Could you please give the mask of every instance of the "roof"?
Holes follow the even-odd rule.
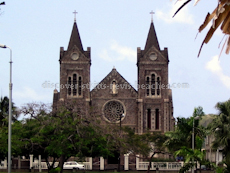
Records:
[[[83,48],[80,36],[76,22],[75,21],[73,27],[72,32],[70,37],[69,46],[68,44],[68,49],[66,50],[70,50],[75,44],[79,50],[82,51],[83,51]]]
[[[91,92],[96,91],[99,85],[101,84],[106,80],[111,80],[111,77],[117,76],[115,77],[118,78],[122,79],[123,82],[128,84],[130,86],[130,90],[135,91],[133,92],[137,93],[137,90],[130,84],[129,83],[116,69],[114,66],[112,70],[98,85],[97,85],[93,88]]]
[[[159,50],[160,50],[159,44],[156,33],[155,28],[153,22],[151,22],[149,31],[146,42],[145,48],[144,50],[146,51],[153,46]]]

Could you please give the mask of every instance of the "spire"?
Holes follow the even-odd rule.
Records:
[[[69,51],[75,44],[77,46],[79,50],[83,51],[83,48],[80,36],[76,22],[76,18],[75,18],[73,27],[69,43],[68,48]]]
[[[156,14],[152,11],[150,12],[151,16],[151,22],[153,22],[153,14]]]
[[[74,22],[76,22],[76,13],[77,15],[76,9],[73,13],[74,15]]]
[[[154,26],[153,22],[151,19],[150,29],[148,34],[146,43],[145,48],[146,52],[150,47],[155,46],[159,51],[160,49],[157,37]]]

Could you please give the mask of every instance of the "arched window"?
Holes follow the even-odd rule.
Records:
[[[116,81],[113,81],[112,84],[112,94],[117,94],[117,92]]]
[[[82,94],[82,77],[77,74],[78,73],[73,73],[71,77],[70,75],[67,79],[68,88],[67,89],[67,96],[80,97]]]
[[[151,77],[151,94],[152,96],[155,95],[155,74],[152,74]]]
[[[150,74],[152,75],[146,77],[146,96],[152,96],[152,97],[156,96],[160,96],[161,94],[161,81],[160,76],[159,76],[154,73]]]
[[[71,77],[68,77],[68,95],[71,95]]]
[[[146,93],[148,97],[149,95],[150,86],[149,83],[149,77],[147,77],[146,80]]]
[[[77,83],[77,75],[75,74],[73,74],[73,96],[76,96],[77,92],[77,85],[76,87]]]
[[[81,91],[82,87],[81,89],[82,80],[81,76],[79,76],[78,87],[78,94],[80,97],[82,92]]]
[[[160,84],[161,86],[160,81],[160,77],[157,77],[157,95],[160,95]]]
[[[156,109],[155,112],[155,129],[158,130],[159,128],[159,109]]]
[[[151,129],[151,109],[147,109],[147,128],[150,129]]]

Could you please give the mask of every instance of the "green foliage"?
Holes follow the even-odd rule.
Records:
[[[175,131],[166,132],[166,137],[167,135],[168,139],[165,143],[165,144],[169,150],[169,151],[174,152],[180,149],[182,147],[180,146],[185,146],[190,147],[191,145],[191,140],[192,124],[191,119],[187,118],[177,118],[177,124],[175,128]]]
[[[224,168],[222,167],[217,167],[215,171],[217,173],[224,173]]]
[[[200,150],[202,149],[202,144],[203,146],[204,139],[200,138],[202,137],[196,136],[195,138],[196,148]]]
[[[136,154],[134,155],[138,154],[142,155],[145,158],[149,158],[150,153],[157,153],[164,152],[165,150],[165,146],[163,145],[167,138],[165,135],[159,132],[148,132],[141,135],[137,134],[131,129],[127,127],[124,129],[127,135],[125,136],[127,146],[129,150],[129,152]]]
[[[147,145],[146,147],[145,140],[143,143],[142,140],[142,136],[140,135],[138,135],[130,128],[127,127],[124,129],[127,135],[126,134],[127,148],[129,148],[131,153],[137,154],[141,152],[144,156],[148,155],[149,151],[150,153],[150,149]]]
[[[203,142],[207,132],[206,131],[205,127],[199,125],[199,121],[204,117],[203,107],[198,107],[194,109],[193,116],[189,118],[177,118],[177,124],[175,128],[175,131],[171,132],[167,132],[166,135],[169,139],[164,143],[170,151],[174,153],[175,156],[181,156],[185,159],[185,163],[184,167],[181,168],[180,172],[185,172],[190,169],[192,165],[192,161],[198,162],[201,163],[205,161],[205,151],[201,151]],[[194,140],[195,138],[194,145],[194,150],[190,149],[192,148],[192,141],[193,127],[194,129]]]
[[[194,108],[193,117],[199,117],[200,119],[205,115],[203,111],[203,108],[200,106],[196,107],[198,108]]]
[[[7,125],[7,121],[8,123],[7,119],[9,115],[9,98],[5,96],[6,97],[1,97],[0,102],[0,126]],[[12,103],[12,120],[13,122],[16,121],[19,115],[19,114],[16,107],[15,108],[14,103]]]
[[[197,148],[201,149],[204,137],[205,137],[206,133],[205,127],[199,126],[199,121],[204,115],[203,109],[202,107],[198,107],[196,108],[195,108],[193,113],[193,117],[187,118],[177,118],[177,124],[175,128],[175,131],[166,132],[166,136],[168,137],[168,140],[164,143],[171,152],[174,152],[178,150],[183,146],[190,148],[192,147],[192,139],[193,125],[193,121],[194,123],[194,132],[196,140],[195,144],[195,148]],[[199,117],[199,119],[198,119],[194,117]]]
[[[191,163],[186,163],[188,164],[184,164],[184,165],[179,171],[179,173],[184,173],[188,171],[190,170],[188,169],[190,169],[195,165]]]
[[[59,105],[58,109],[52,110],[48,105],[42,104],[33,103],[25,106],[20,111],[25,115],[29,116],[31,117],[21,122],[20,126],[15,126],[15,130],[22,133],[15,132],[18,136],[18,141],[22,141],[16,147],[23,145],[23,152],[27,153],[35,155],[33,156],[41,155],[47,162],[48,170],[52,172],[53,171],[57,171],[53,169],[55,161],[59,158],[60,159],[59,166],[62,173],[62,165],[69,157],[73,156],[81,158],[89,156],[89,157],[102,156],[106,157],[112,153],[110,149],[112,142],[108,142],[110,135],[105,131],[104,126],[101,126],[97,118],[92,114],[88,116],[84,114],[80,114],[77,107],[75,103],[70,103],[63,105]],[[52,164],[49,164],[48,159],[49,156],[53,158]]]
[[[53,168],[48,171],[50,173],[60,173],[61,169],[60,167],[56,167],[58,168]]]
[[[227,165],[226,170],[230,172],[230,149],[229,151],[230,145],[230,100],[229,100],[225,102],[221,102],[217,103],[216,107],[219,112],[215,117],[208,127],[211,133],[214,137],[214,140],[212,146],[214,149],[221,148],[224,156],[224,163]]]
[[[199,162],[201,164],[206,164],[210,163],[205,160],[205,155],[206,155],[205,151],[201,151],[200,149],[196,149],[192,150],[191,148],[188,148],[184,146],[185,147],[181,147],[181,149],[175,152],[175,156],[183,156],[185,158],[184,165],[180,170],[181,173],[183,173],[189,170],[193,165],[195,166],[195,163]],[[193,163],[194,160],[194,164]]]
[[[7,117],[8,117],[9,111],[9,99],[6,97],[2,98],[1,96],[0,105],[0,120],[1,126],[3,124],[3,120]]]
[[[8,126],[9,108],[9,101],[8,97],[1,97],[0,102],[0,160],[4,160],[7,156],[8,150]],[[19,113],[18,115],[17,109],[14,105],[14,103],[12,103],[12,121],[16,124],[17,124],[17,120]],[[12,155],[16,154],[14,153],[19,153],[19,149],[15,147],[12,146]],[[13,139],[13,134],[12,137],[12,144],[14,140]],[[17,125],[13,125],[11,126],[15,126]]]
[[[7,142],[8,138],[8,131],[6,126],[2,126],[4,127],[0,127],[0,160],[4,160],[7,155],[7,150],[8,152],[7,148],[8,146]]]
[[[126,150],[135,155],[142,155],[140,156],[144,159],[148,159],[148,161],[149,163],[147,172],[151,171],[150,170],[151,162],[153,158],[154,155],[158,153],[165,153],[165,148],[164,143],[167,139],[168,137],[163,134],[159,132],[147,132],[143,134],[135,134],[135,132],[131,129],[127,127],[124,129],[126,133],[126,138],[125,136],[127,146],[129,150]]]

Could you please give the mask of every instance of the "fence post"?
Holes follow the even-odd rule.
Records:
[[[102,157],[100,157],[100,170],[104,170],[104,158]]]
[[[4,163],[4,168],[7,169],[7,158],[5,158]]]
[[[92,170],[92,157],[89,157],[89,170]]]
[[[21,159],[19,155],[18,158],[18,169],[21,169]]]
[[[30,170],[33,166],[33,155],[29,155],[30,157]]]
[[[43,172],[41,170],[41,155],[39,155],[39,172]]]
[[[136,158],[136,170],[139,170],[139,155],[137,155]]]
[[[128,154],[124,154],[124,170],[129,170],[129,155]]]

